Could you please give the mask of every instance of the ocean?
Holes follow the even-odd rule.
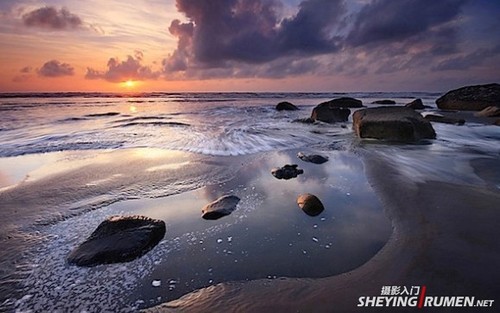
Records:
[[[329,277],[358,268],[378,253],[389,239],[392,229],[381,202],[365,173],[366,155],[385,158],[408,180],[416,183],[430,180],[500,188],[498,177],[485,174],[481,160],[498,160],[500,133],[497,126],[469,122],[462,126],[433,123],[438,138],[415,144],[402,145],[357,139],[352,130],[352,113],[347,123],[327,124],[302,124],[294,120],[309,117],[315,105],[337,97],[355,97],[371,108],[374,100],[391,99],[401,106],[419,97],[427,107],[422,114],[438,111],[434,102],[442,93],[415,92],[301,93],[156,93],[135,94],[61,93],[0,94],[0,242],[1,246],[0,307],[3,311],[109,311],[132,312],[178,298],[198,289],[226,282],[265,279]],[[108,216],[138,214],[164,220],[168,226],[165,238],[148,254],[132,262],[84,268],[68,265],[65,256],[81,242]],[[234,213],[217,221],[201,220],[201,207],[224,194],[234,194],[243,199]],[[306,216],[296,205],[297,195],[307,192],[317,195],[325,205],[325,211],[317,217]],[[305,173],[289,181],[276,180],[270,173],[272,168],[296,163]],[[329,161],[321,165],[306,163],[297,158],[297,152],[316,153],[329,157]],[[299,107],[299,111],[276,111],[275,105],[287,100]]]

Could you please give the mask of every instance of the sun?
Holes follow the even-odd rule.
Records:
[[[128,88],[134,87],[135,83],[135,82],[131,80],[127,80],[125,83],[126,87],[130,87]]]

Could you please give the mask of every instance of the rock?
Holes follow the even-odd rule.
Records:
[[[351,113],[349,109],[345,108],[339,108],[317,105],[313,110],[311,115],[311,119],[315,121],[321,121],[327,123],[344,122],[348,121],[348,117]]]
[[[143,216],[114,216],[103,221],[89,237],[69,254],[67,258],[68,262],[79,266],[93,266],[103,264],[125,262],[131,261],[145,254],[160,242],[164,236],[166,231],[164,221],[153,219]]]
[[[297,199],[297,203],[298,205],[307,215],[312,216],[316,216],[323,212],[324,211],[324,207],[320,200],[315,196],[311,194],[307,193],[305,194],[300,195]]]
[[[358,110],[353,115],[353,128],[359,138],[373,138],[394,141],[412,142],[422,139],[434,139],[436,134],[431,124],[418,113],[412,109],[404,107],[378,107]]]
[[[500,126],[500,119],[496,119],[493,124],[493,125]]]
[[[232,213],[235,209],[240,200],[241,199],[233,195],[227,195],[221,197],[214,201],[206,205],[202,209],[202,218],[208,220],[215,220],[228,215]]]
[[[312,163],[316,164],[320,164],[324,163],[328,161],[328,158],[320,155],[305,155],[304,153],[300,152],[297,155],[299,159],[300,159],[303,161]]]
[[[421,99],[416,99],[411,102],[405,105],[405,107],[410,108],[416,110],[420,110],[425,108]]]
[[[397,103],[393,100],[389,100],[385,99],[386,100],[377,100],[372,102],[372,104],[391,105],[393,105]]]
[[[458,110],[479,111],[491,106],[500,106],[500,84],[494,83],[493,84],[470,86],[463,87],[458,89],[447,92],[446,94],[436,100],[436,103],[439,109],[448,110]]]
[[[480,111],[475,113],[474,115],[478,117],[496,117],[500,116],[500,107],[496,106],[489,106],[484,109]]]
[[[288,165],[288,164],[280,168],[276,168],[272,169],[272,175],[277,178],[280,179],[284,179],[286,180],[297,177],[298,175],[303,174],[303,170],[301,169],[297,169],[298,165],[296,164]]]
[[[358,108],[363,107],[362,101],[360,100],[349,97],[340,97],[342,98],[338,98],[318,104],[318,106],[316,107],[322,106],[326,106],[332,108]]]
[[[303,118],[301,119],[296,119],[291,122],[297,123],[312,124],[316,121],[314,119],[310,118]]]
[[[277,104],[276,109],[276,110],[280,111],[285,110],[290,111],[295,110],[299,110],[299,108],[292,104],[292,103],[284,101]]]
[[[434,122],[444,123],[448,124],[463,125],[465,124],[465,120],[463,119],[458,119],[450,117],[446,117],[441,115],[430,114],[426,114],[424,118],[429,121]]]

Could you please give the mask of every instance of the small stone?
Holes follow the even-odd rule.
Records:
[[[153,287],[157,287],[161,286],[161,280],[154,280],[152,281],[152,285]]]

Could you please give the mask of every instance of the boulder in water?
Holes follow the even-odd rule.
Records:
[[[480,111],[490,106],[496,106],[500,105],[500,84],[496,83],[483,85],[467,86],[454,90],[448,92],[444,95],[436,100],[436,103],[439,109],[446,110],[457,110]]]
[[[149,218],[144,216],[114,216],[103,221],[89,237],[69,254],[67,258],[68,262],[79,266],[93,266],[103,264],[125,262],[131,261],[143,255],[153,248],[163,239],[166,229],[164,221]]]
[[[295,110],[299,110],[300,109],[291,103],[286,101],[277,103],[276,110],[280,111],[284,110],[291,111]]]
[[[273,176],[279,179],[284,179],[286,180],[297,177],[298,175],[303,174],[304,171],[301,169],[297,169],[298,165],[296,164],[288,165],[288,164],[280,168],[273,168],[271,172]]]
[[[208,220],[215,220],[228,215],[232,213],[235,209],[240,200],[237,196],[231,195],[225,195],[206,205],[202,209],[202,218]]]
[[[300,151],[297,155],[299,159],[300,159],[303,161],[312,163],[316,164],[320,164],[324,163],[328,161],[328,158],[320,155],[316,155],[312,154],[313,155],[307,155],[301,152]]]
[[[320,103],[317,107],[342,108],[359,108],[363,107],[362,101],[354,98],[348,97],[340,97],[342,98],[337,98],[332,100]]]
[[[372,102],[372,104],[391,105],[393,105],[397,103],[393,100],[385,99],[383,100],[377,100]]]
[[[449,124],[459,125],[463,125],[465,124],[465,120],[463,119],[459,119],[451,117],[443,116],[444,115],[430,114],[426,114],[424,118],[429,121],[434,122]]]
[[[412,142],[422,139],[434,139],[436,134],[430,122],[423,118],[422,115],[409,108],[403,107],[377,107],[358,110],[353,115],[353,128],[359,138],[369,138],[382,139],[392,141]]]
[[[326,123],[347,122],[350,114],[350,110],[346,108],[330,107],[326,105],[317,105],[313,110],[311,115],[311,119],[315,121],[321,121]]]
[[[405,107],[410,108],[416,110],[420,110],[425,109],[425,107],[421,99],[418,98],[409,103],[405,105]]]
[[[300,195],[297,199],[297,203],[298,205],[307,215],[312,216],[316,216],[323,212],[324,208],[324,207],[321,201],[315,196],[311,194],[307,193],[305,194]]]

